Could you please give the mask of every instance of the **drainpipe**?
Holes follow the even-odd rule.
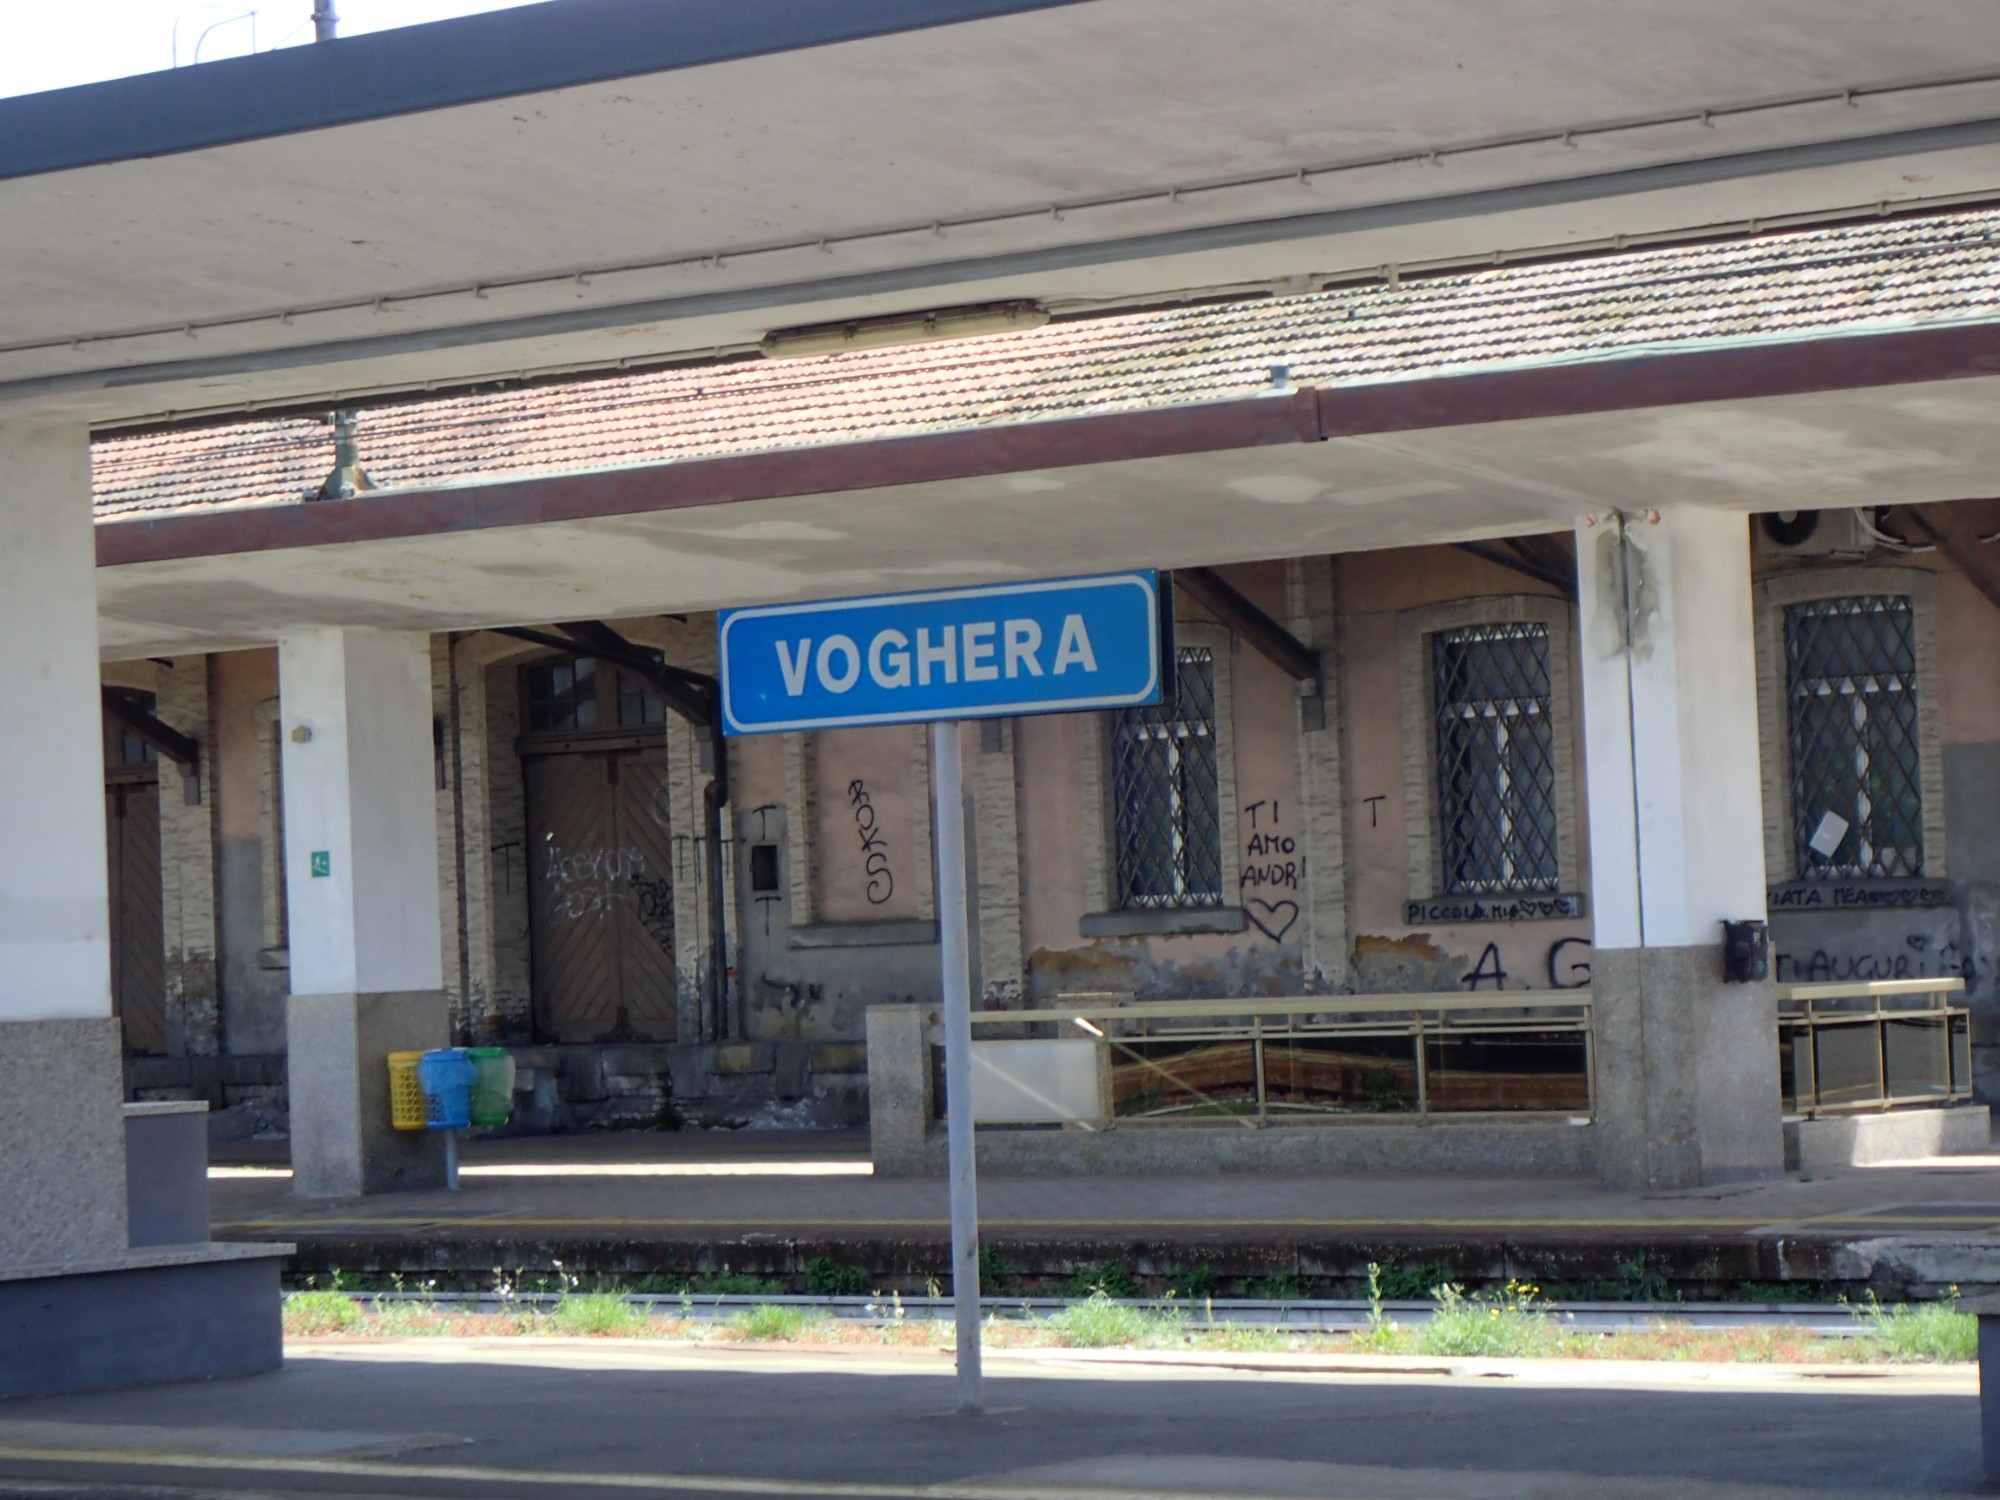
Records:
[[[338,23],[335,0],[316,0],[311,17],[315,30],[315,41],[322,43],[336,39]]]
[[[730,794],[726,739],[721,732],[719,709],[710,723],[713,766],[711,778],[703,793],[705,829],[708,851],[712,1031],[714,1041],[727,1040],[732,1031],[728,1011],[728,940],[724,929],[726,910],[724,884],[726,869],[723,846],[724,810]]]

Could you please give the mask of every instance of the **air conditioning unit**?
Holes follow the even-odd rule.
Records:
[[[1764,512],[1757,517],[1760,550],[1768,556],[1864,555],[1876,545],[1871,529],[1875,519],[1872,511],[1850,508]]]

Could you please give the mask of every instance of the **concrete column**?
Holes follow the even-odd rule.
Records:
[[[166,949],[169,1050],[176,1055],[214,1056],[220,1048],[215,827],[216,739],[210,724],[208,657],[192,656],[178,658],[157,676],[157,712],[165,722],[196,739],[203,747],[199,773],[193,784],[180,767],[162,766],[160,795],[164,932]]]
[[[1025,998],[1016,723],[1011,720],[982,720],[968,736],[967,783],[971,790],[971,852],[974,865],[978,992],[976,1009],[1006,1009],[1021,1006]]]
[[[1593,977],[1600,1170],[1609,1184],[1627,1187],[1673,1187],[1767,1175],[1783,1169],[1774,988],[1769,984],[1723,984],[1721,921],[1765,917],[1765,885],[1747,521],[1741,516],[1688,509],[1586,516],[1577,532],[1594,941]]]
[[[870,1005],[865,1018],[869,1080],[871,1154],[876,1174],[884,1176],[920,1175],[928,1169],[926,1150],[934,1106],[929,1034],[934,1008],[920,1005]]]
[[[397,1132],[391,1125],[385,1055],[447,1045],[449,1028],[443,982],[429,642],[423,635],[315,628],[280,637],[282,768],[291,993],[286,1006],[294,1191],[305,1196],[337,1196],[443,1185],[442,1142],[428,1132]]]
[[[0,731],[0,1143],[0,1267],[71,1264],[123,1255],[127,1247],[120,1038],[111,1007],[101,717],[88,437],[85,429],[0,421],[0,625],[10,645],[0,656],[0,702],[8,707]]]

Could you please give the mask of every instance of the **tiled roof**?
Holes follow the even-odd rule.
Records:
[[[1402,283],[1093,318],[998,336],[813,358],[711,364],[382,407],[360,416],[361,463],[383,487],[407,487],[882,438],[1222,399],[1266,388],[1272,364],[1286,364],[1296,384],[1321,387],[1478,368],[1582,359],[1642,348],[2000,318],[2000,211],[1981,210],[1458,274]],[[99,441],[93,451],[99,516],[225,505],[298,502],[332,467],[331,429],[318,419],[280,419]]]

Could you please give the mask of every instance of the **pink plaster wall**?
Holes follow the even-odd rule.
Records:
[[[1410,889],[1398,624],[1403,611],[1449,601],[1492,596],[1557,597],[1554,591],[1521,575],[1445,546],[1345,555],[1338,559],[1343,653],[1341,683],[1349,798],[1347,817],[1356,987],[1362,990],[1459,989],[1477,972],[1476,989],[1484,993],[1586,983],[1591,924],[1587,896],[1588,846],[1583,790],[1580,676],[1572,631],[1572,697],[1569,714],[1576,781],[1579,871],[1573,887],[1586,893],[1585,918],[1578,920],[1473,923],[1413,929],[1405,920],[1405,902],[1437,893]]]
[[[921,791],[913,774],[912,731],[903,725],[825,732],[817,737],[819,827],[815,831],[820,880],[815,903],[819,919],[834,922],[906,919],[921,915],[920,878],[931,857],[929,846],[918,844],[914,799]]]

